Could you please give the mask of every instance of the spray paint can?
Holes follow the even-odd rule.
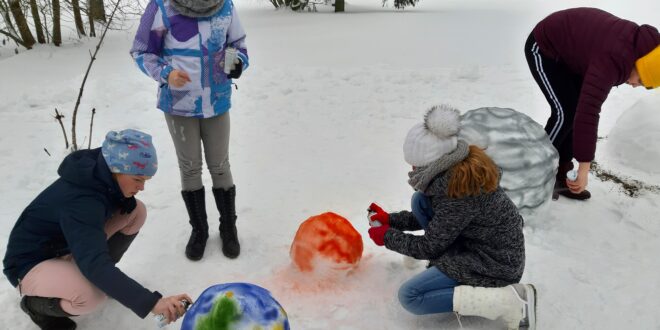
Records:
[[[157,328],[161,329],[162,328],[166,327],[168,325],[168,321],[166,317],[162,314],[157,314],[159,315],[154,316],[154,320],[156,323]],[[192,303],[186,300],[181,300],[180,302],[184,309],[185,310],[187,310],[191,304]]]
[[[372,216],[376,214],[376,212],[370,209],[367,210],[368,213],[367,218],[368,218],[369,224],[372,227],[378,227],[382,225],[379,221],[375,220],[372,220],[371,217]]]
[[[576,181],[578,176],[578,174],[576,170],[571,170],[567,172],[566,176],[569,181]]]
[[[224,66],[224,70],[225,74],[228,74],[234,69],[238,59],[238,52],[236,48],[231,47],[227,47],[225,50]]]

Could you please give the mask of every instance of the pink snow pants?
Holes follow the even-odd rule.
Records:
[[[61,306],[64,311],[72,315],[82,315],[91,313],[105,301],[106,295],[86,279],[80,271],[71,255],[71,254],[57,258],[49,259],[38,264],[27,273],[20,283],[19,287],[22,294],[29,296],[52,297],[61,298]],[[132,235],[137,233],[143,225],[146,219],[146,210],[145,205],[137,199],[137,205],[133,213],[120,215],[117,211],[106,223],[104,230],[108,239],[117,232],[127,235]]]

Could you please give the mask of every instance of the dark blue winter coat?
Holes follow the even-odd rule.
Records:
[[[83,150],[72,153],[65,158],[58,169],[59,178],[35,198],[21,214],[10,235],[4,260],[4,273],[13,286],[17,286],[19,282],[34,266],[43,261],[71,253],[82,274],[99,289],[143,318],[147,316],[161,296],[158,292],[151,292],[125,274],[115,266],[109,255],[104,228],[105,223],[119,207],[124,198],[101,153],[101,148],[90,150]]]

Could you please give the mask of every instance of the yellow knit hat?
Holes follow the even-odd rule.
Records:
[[[637,60],[635,64],[640,77],[642,83],[645,87],[650,88],[655,88],[660,87],[660,46],[657,46],[656,48],[647,54]]]

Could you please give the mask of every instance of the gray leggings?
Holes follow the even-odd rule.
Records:
[[[192,118],[165,114],[166,121],[176,150],[180,171],[183,191],[194,191],[203,187],[202,178],[202,149],[201,142],[203,142],[205,159],[212,178],[213,188],[227,189],[233,186],[233,181],[228,156],[230,128],[230,120],[229,111],[222,115],[209,118]]]

